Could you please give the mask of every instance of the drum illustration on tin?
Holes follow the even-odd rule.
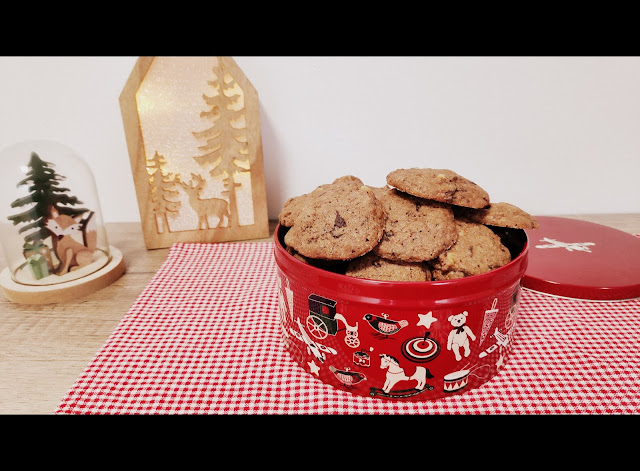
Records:
[[[467,369],[468,365],[462,369],[449,373],[443,377],[443,391],[447,393],[452,393],[457,392],[464,388],[468,385],[470,376],[473,376],[481,379],[485,379],[488,377],[488,373],[480,374],[476,374],[475,372],[484,368],[490,368],[490,365],[484,364]]]
[[[463,369],[463,370],[456,371],[448,374],[444,376],[443,381],[443,386],[444,392],[450,393],[459,391],[460,390],[467,386],[469,377],[470,370]]]

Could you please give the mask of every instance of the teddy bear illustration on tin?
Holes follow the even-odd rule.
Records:
[[[449,316],[448,320],[452,325],[454,327],[449,334],[447,342],[447,349],[452,350],[458,362],[463,358],[460,352],[461,347],[464,351],[464,357],[468,357],[470,353],[470,340],[475,341],[476,337],[468,326],[465,325],[466,319],[468,312],[464,311],[458,314]]]

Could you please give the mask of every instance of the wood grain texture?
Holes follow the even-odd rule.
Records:
[[[136,101],[136,94],[153,61],[153,57],[139,57],[119,97],[119,101],[130,162],[137,198],[141,221],[146,222],[149,218],[148,213],[150,209],[148,188],[145,184],[144,192],[138,187],[139,176],[146,173],[146,156]],[[146,247],[152,242],[143,234]]]
[[[109,286],[91,295],[70,302],[53,305],[20,305],[12,303],[0,295],[0,414],[51,414],[95,355],[104,344],[139,295],[165,260],[169,249],[146,250],[140,223],[113,223],[106,225],[110,243],[122,251],[126,268],[125,274]],[[620,214],[602,215],[592,214],[565,216],[606,225],[633,234],[640,234],[640,214]],[[271,220],[269,237],[256,240],[260,242],[270,242],[276,222]],[[0,254],[0,269],[6,265]]]

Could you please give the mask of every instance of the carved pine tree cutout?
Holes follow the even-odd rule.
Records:
[[[145,239],[148,248],[168,247],[175,242],[210,242],[268,237],[268,222],[261,142],[258,95],[233,59],[226,57],[161,57],[139,59],[120,97],[121,108]]]
[[[240,180],[243,175],[250,174],[251,163],[248,145],[244,95],[243,90],[231,74],[225,71],[225,66],[222,62],[219,68],[222,75],[218,75],[213,69],[213,78],[207,82],[211,93],[202,95],[207,108],[199,116],[210,122],[210,127],[202,131],[192,133],[196,138],[205,142],[198,149],[203,153],[194,158],[198,164],[208,170],[211,176],[222,180],[225,189],[222,193],[228,202],[229,212],[227,228],[239,225],[253,224],[253,203],[250,198],[244,208],[238,205],[237,193],[245,189],[250,193],[250,179]]]
[[[176,176],[172,173],[168,172],[166,168],[166,159],[156,152],[153,158],[147,161],[146,167],[148,175],[151,207],[154,214],[158,233],[161,234],[165,231],[170,231],[169,222],[169,215],[177,212],[180,207],[180,201],[175,200],[179,196],[175,186],[175,182]]]

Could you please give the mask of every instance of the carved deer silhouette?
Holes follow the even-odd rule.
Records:
[[[209,220],[209,216],[216,216],[219,220],[217,227],[222,227],[223,220],[226,216],[226,226],[228,226],[230,213],[229,204],[225,199],[217,198],[201,198],[200,193],[207,182],[201,176],[192,173],[190,182],[188,183],[181,180],[179,175],[176,179],[184,189],[189,199],[189,203],[192,208],[198,215],[198,229],[210,229]]]

